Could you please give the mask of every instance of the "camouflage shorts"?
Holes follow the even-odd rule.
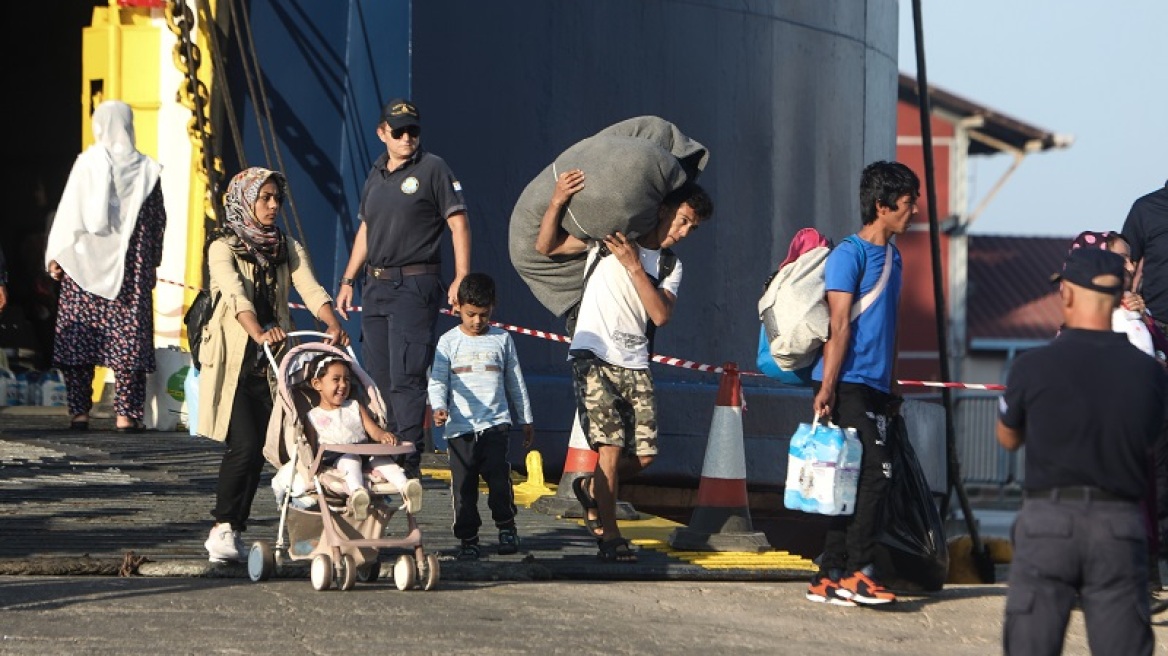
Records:
[[[578,358],[572,360],[573,374],[577,408],[582,428],[590,446],[595,450],[600,445],[620,446],[625,453],[640,456],[652,456],[657,454],[657,427],[654,385],[649,370],[629,369],[613,365],[594,357]]]

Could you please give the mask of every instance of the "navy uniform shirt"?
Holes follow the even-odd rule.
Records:
[[[1000,404],[1000,420],[1008,427],[1023,431],[1025,450],[1025,489],[1034,490],[1074,486],[1093,486],[1134,501],[1145,496],[1147,489],[1146,467],[1148,451],[1163,426],[1168,377],[1160,363],[1130,344],[1125,333],[1067,328],[1050,344],[1021,354],[1011,368]]]
[[[448,218],[453,214],[467,210],[460,184],[444,160],[437,156],[419,149],[412,158],[394,172],[387,171],[388,153],[383,153],[373,166],[366,179],[359,209],[359,218],[366,223],[367,263],[374,267],[395,267],[425,263],[439,263],[441,239]]]
[[[1168,182],[1165,187],[1145,195],[1134,202],[1123,225],[1122,235],[1129,244],[1133,261],[1144,260],[1141,293],[1153,317],[1162,321],[1168,320]]]

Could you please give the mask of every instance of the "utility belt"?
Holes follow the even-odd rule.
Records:
[[[1053,501],[1082,501],[1129,502],[1135,503],[1136,500],[1123,497],[1093,486],[1075,486],[1071,487],[1059,487],[1040,489],[1028,489],[1024,491],[1024,499],[1047,499]]]
[[[469,437],[473,437],[472,441],[476,441],[480,438],[486,435],[496,433],[508,433],[511,427],[510,423],[505,422],[482,430],[474,430],[466,432],[447,438],[451,440]]]
[[[376,267],[367,265],[365,268],[366,273],[374,279],[383,280],[398,281],[405,277],[430,274],[441,274],[441,265],[434,263],[423,263],[421,264],[413,264],[397,267]]]

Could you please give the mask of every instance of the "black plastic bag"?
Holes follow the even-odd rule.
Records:
[[[908,436],[905,419],[897,414],[890,423],[887,432],[893,473],[882,512],[881,531],[877,537],[876,558],[882,581],[890,588],[906,590],[936,591],[942,589],[948,575],[949,559],[943,523],[931,490]]]

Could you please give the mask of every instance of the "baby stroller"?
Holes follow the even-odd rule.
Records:
[[[382,396],[366,372],[359,367],[351,347],[346,352],[324,342],[306,342],[290,348],[278,365],[267,344],[264,351],[276,375],[278,393],[267,431],[263,456],[279,470],[273,482],[281,512],[276,544],[257,540],[249,550],[247,564],[250,579],[256,582],[267,580],[284,561],[311,560],[310,577],[313,587],[320,592],[334,585],[344,591],[352,589],[357,581],[376,582],[381,570],[381,549],[406,550],[394,560],[393,579],[398,590],[433,589],[440,577],[438,556],[425,553],[417,519],[407,506],[397,508],[387,496],[400,493],[390,482],[377,482],[366,476],[372,504],[365,520],[357,521],[346,509],[343,479],[333,468],[321,465],[325,453],[353,453],[365,456],[394,456],[414,452],[415,446],[408,443],[396,446],[376,443],[338,445],[317,443],[315,432],[306,414],[319,401],[309,383],[308,362],[325,353],[342,356],[354,374],[349,396],[363,404],[378,423],[385,424],[386,409]],[[404,512],[407,530],[403,537],[387,537],[385,527],[399,509]],[[328,334],[314,331],[289,332],[288,338],[311,336],[324,339]]]

